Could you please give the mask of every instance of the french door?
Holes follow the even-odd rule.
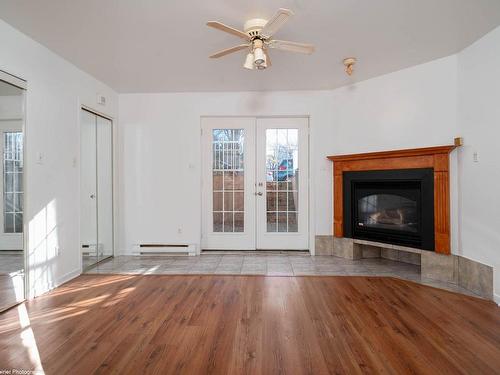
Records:
[[[247,117],[225,118],[211,118],[202,118],[203,166],[203,197],[202,249],[254,250],[258,249],[303,250],[309,248],[308,215],[308,118],[255,118]]]

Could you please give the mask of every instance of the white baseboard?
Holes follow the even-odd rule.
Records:
[[[28,299],[32,299],[48,292],[75,278],[81,274],[81,269],[75,269],[59,278],[54,282],[49,283],[45,283],[36,287],[29,291]]]
[[[498,305],[500,306],[500,295],[495,293],[493,295],[494,302]]]
[[[80,269],[76,269],[64,275],[60,278],[57,281],[57,287],[81,275],[81,271]]]

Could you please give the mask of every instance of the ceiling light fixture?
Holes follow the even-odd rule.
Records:
[[[207,26],[211,27],[236,36],[244,40],[244,43],[230,48],[225,49],[211,55],[210,58],[219,58],[245,49],[249,52],[243,65],[246,69],[257,69],[262,70],[271,67],[271,60],[269,54],[270,49],[276,49],[296,53],[310,54],[314,52],[314,45],[273,39],[274,34],[283,26],[293,14],[291,10],[280,8],[270,20],[258,18],[248,20],[244,25],[244,32],[216,21],[211,21],[207,22]],[[254,57],[251,65],[249,61],[250,56]]]
[[[263,70],[267,68],[268,67],[267,62],[268,61],[263,61],[265,62],[261,64],[256,66],[257,69],[259,70]]]
[[[254,41],[253,39],[253,51],[255,59],[254,60],[254,64],[257,66],[264,64],[266,60],[266,58],[265,54],[263,50],[263,41],[259,39],[255,39]]]
[[[259,66],[265,63],[266,59],[264,52],[262,48],[256,48],[254,51],[254,64],[257,66]]]
[[[255,69],[254,60],[254,54],[251,52],[247,54],[245,62],[243,66],[244,66],[244,68],[251,70]]]
[[[345,67],[345,71],[350,77],[353,73],[354,69],[354,65],[357,61],[356,58],[352,57],[348,58],[343,59],[343,63]]]

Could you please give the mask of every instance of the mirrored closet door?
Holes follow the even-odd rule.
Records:
[[[113,190],[112,145],[112,121],[82,108],[81,117],[81,149],[80,154],[81,187],[80,191],[81,209],[81,232],[82,269],[84,270],[109,257],[113,256]]]
[[[0,167],[1,172],[0,185],[2,192],[0,203],[1,208],[0,221],[0,312],[24,300],[25,296],[25,273],[24,240],[24,137],[23,129],[24,123],[25,82],[0,71],[0,144],[2,160]]]

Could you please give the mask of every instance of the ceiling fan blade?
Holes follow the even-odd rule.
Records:
[[[209,21],[208,23],[207,21],[207,26],[211,27],[216,29],[236,36],[248,41],[250,41],[250,36],[245,33],[244,32],[231,27],[216,21]]]
[[[277,40],[272,40],[269,44],[269,48],[279,49],[286,51],[299,53],[310,54],[314,52],[315,48],[313,45],[309,44],[300,43],[287,41]]]
[[[260,33],[264,38],[269,38],[277,32],[288,20],[294,14],[291,10],[280,8],[276,13],[267,23],[263,28]]]
[[[218,58],[227,55],[231,53],[236,52],[249,47],[251,45],[249,44],[243,44],[241,45],[236,46],[226,49],[222,50],[210,56],[210,58]]]

